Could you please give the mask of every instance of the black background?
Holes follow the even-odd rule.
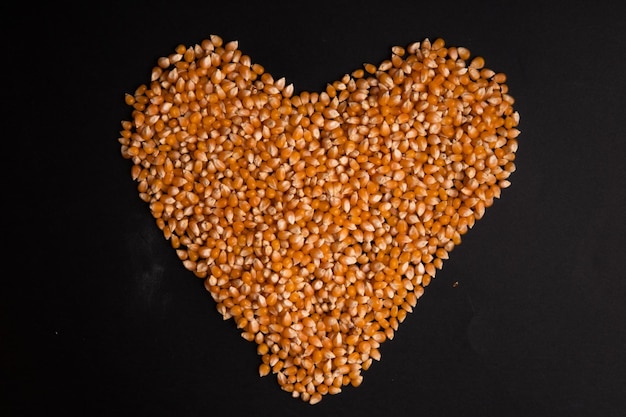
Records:
[[[190,2],[154,1],[147,3],[86,2],[81,6],[33,6],[26,2],[3,12],[3,169],[4,242],[9,251],[1,281],[1,416],[29,416],[46,411],[68,416],[315,416],[319,415],[398,416],[626,416],[626,271],[624,166],[626,107],[626,15],[616,2],[424,2],[420,1],[342,2]],[[121,122],[131,115],[123,96],[148,80],[157,58],[171,53],[178,44],[196,44],[213,33],[239,42],[239,47],[278,78],[283,76],[299,90],[316,90],[367,62],[378,63],[389,56],[390,47],[442,36],[448,45],[465,46],[485,59],[489,68],[506,73],[521,116],[519,149],[511,185],[454,252],[393,339],[382,345],[382,360],[365,373],[364,383],[311,406],[281,391],[273,376],[258,378],[255,345],[242,339],[232,321],[223,321],[201,281],[185,270],[155,225],[130,176],[130,162],[122,158],[117,140]]]

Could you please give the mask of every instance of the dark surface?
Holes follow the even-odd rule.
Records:
[[[626,415],[626,246],[625,193],[626,51],[625,13],[611,2],[515,4],[519,2],[381,2],[365,6],[358,2],[262,3],[199,2],[195,4],[155,1],[140,7],[121,3],[52,9],[21,5],[2,14],[13,29],[4,28],[4,170],[5,246],[9,246],[1,293],[0,330],[0,416],[34,416],[44,412],[67,416],[311,416],[315,415],[402,416],[592,416],[615,417]],[[151,67],[179,44],[195,44],[213,33],[239,41],[240,48],[277,78],[284,76],[300,90],[316,90],[367,62],[377,63],[388,57],[389,47],[438,37],[485,57],[488,67],[505,73],[521,119],[520,147],[511,186],[455,250],[393,340],[382,345],[383,359],[364,374],[364,383],[311,407],[280,390],[273,377],[258,378],[255,346],[241,338],[232,321],[223,321],[201,281],[184,269],[138,197],[117,141],[120,121],[130,117],[123,96],[148,80]]]

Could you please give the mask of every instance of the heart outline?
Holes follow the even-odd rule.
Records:
[[[360,385],[373,360],[380,360],[380,344],[392,338],[448,255],[510,183],[507,178],[515,169],[519,117],[502,75],[485,68],[483,57],[470,58],[467,48],[446,48],[442,39],[392,47],[392,56],[376,67],[369,63],[327,86],[325,93],[294,92],[294,87],[274,78],[239,50],[237,41],[225,42],[216,34],[198,45],[177,48],[174,54],[160,58],[153,70],[150,85],[141,85],[125,102],[133,108],[132,121],[123,121],[120,140],[122,156],[134,162],[130,172],[158,225],[187,269],[203,280],[224,320],[233,318],[245,339],[257,343],[257,353],[261,356],[260,375],[275,373],[281,388],[314,405],[325,395],[339,393],[344,385]],[[246,178],[233,175],[238,166],[252,166]]]

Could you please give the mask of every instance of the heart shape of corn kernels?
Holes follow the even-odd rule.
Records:
[[[368,64],[328,86],[324,92],[294,94],[294,87],[274,78],[238,49],[238,43],[214,35],[196,46],[179,46],[170,56],[160,58],[152,73],[151,82],[126,95],[126,103],[133,107],[131,121],[123,121],[120,140],[122,156],[133,161],[132,178],[138,182],[138,192],[186,268],[203,280],[224,319],[232,318],[246,340],[255,342],[261,359],[260,375],[275,374],[282,389],[312,404],[348,385],[359,386],[365,370],[380,357],[379,345],[390,339],[461,238],[509,184],[508,178],[515,168],[519,117],[507,88],[505,75],[485,68],[483,57],[472,57],[465,47],[447,47],[441,39],[392,48],[391,57],[377,66]]]

